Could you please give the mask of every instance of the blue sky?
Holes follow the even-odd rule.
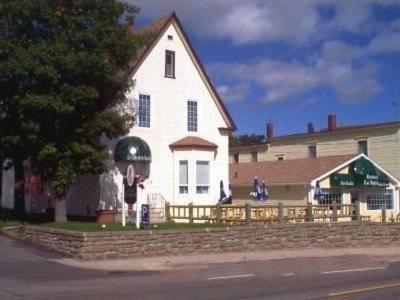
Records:
[[[230,0],[204,0],[194,1],[172,0],[168,1],[154,0],[131,0],[142,9],[137,19],[138,27],[172,10],[176,12],[217,89],[238,126],[237,134],[264,134],[266,122],[273,121],[276,135],[305,132],[307,122],[313,122],[317,130],[326,127],[326,116],[331,113],[336,114],[339,126],[396,121],[400,121],[400,0],[253,0],[248,1]]]

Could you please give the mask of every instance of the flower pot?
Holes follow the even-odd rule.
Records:
[[[96,223],[101,224],[105,224],[114,223],[115,221],[115,217],[117,213],[117,211],[115,210],[97,210],[96,213]]]

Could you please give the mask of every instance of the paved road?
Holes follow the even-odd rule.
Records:
[[[123,299],[305,299],[396,299],[400,299],[400,261],[393,261],[393,257],[379,256],[378,252],[370,255],[353,255],[326,257],[296,258],[204,264],[200,265],[186,265],[165,270],[139,271],[110,271],[81,269],[60,264],[54,261],[63,257],[16,241],[0,236],[0,299]]]

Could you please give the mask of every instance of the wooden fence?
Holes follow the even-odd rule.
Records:
[[[279,223],[314,222],[362,220],[363,218],[360,214],[360,207],[359,203],[353,204],[338,204],[334,202],[330,205],[283,205],[283,202],[276,205],[251,205],[249,202],[244,205],[194,205],[191,203],[188,205],[170,205],[166,202],[166,216],[167,220],[185,220],[191,223],[198,221],[203,221],[213,223],[248,224],[257,223],[262,223],[266,224]]]

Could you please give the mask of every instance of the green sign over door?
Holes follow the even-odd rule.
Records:
[[[330,182],[331,186],[348,187],[389,187],[389,178],[378,169],[368,160],[362,157],[351,163],[349,167],[349,174],[345,174],[335,173],[330,176]]]

